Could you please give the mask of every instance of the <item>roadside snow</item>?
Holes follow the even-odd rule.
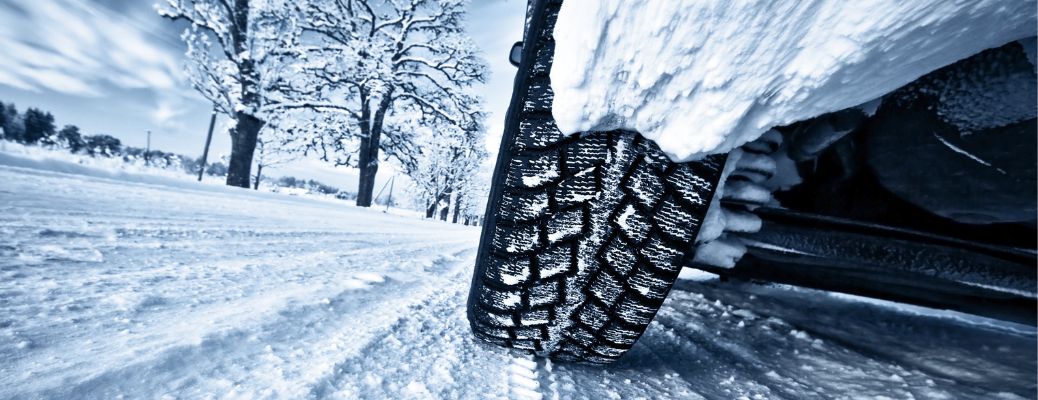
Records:
[[[87,155],[70,153],[63,149],[55,149],[0,140],[0,165],[36,170],[43,170],[128,183],[155,185],[187,191],[208,191],[232,193],[242,193],[238,189],[225,186],[225,177],[205,174],[202,181],[197,181],[197,175],[188,174],[179,169],[168,169],[125,162],[121,158],[93,157]],[[257,193],[271,194],[275,193],[285,196],[302,197],[342,205],[348,205],[353,203],[337,199],[333,196],[314,193],[302,188],[288,188],[265,185],[260,187]],[[422,211],[392,207],[386,212],[396,215],[420,218]]]
[[[674,161],[684,161],[715,153],[726,152],[756,138],[770,128],[866,103],[910,82],[928,72],[991,47],[1035,35],[1036,6],[1034,1],[1006,0],[949,1],[945,0],[898,1],[894,0],[842,1],[817,0],[739,1],[567,0],[562,6],[555,29],[557,41],[551,79],[555,93],[553,113],[561,130],[568,134],[591,130],[632,129],[655,141]]]

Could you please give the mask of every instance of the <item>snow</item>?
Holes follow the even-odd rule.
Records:
[[[195,182],[197,175],[187,175],[181,168],[167,169],[146,166],[139,163],[129,163],[118,157],[92,157],[81,154],[73,154],[64,149],[51,149],[39,146],[20,144],[0,139],[0,164],[55,171],[137,182],[162,182],[172,185],[179,185],[173,182]],[[222,184],[224,177],[204,175],[205,183]]]
[[[734,209],[722,205],[722,200],[737,200],[754,207],[767,204],[772,201],[771,192],[767,185],[776,175],[782,154],[758,154],[744,151],[741,147],[729,153],[717,187],[696,239],[697,247],[692,262],[727,268],[731,268],[746,253],[745,238],[737,233],[757,233],[762,227],[762,221],[758,216],[744,210]],[[746,147],[769,148],[778,148],[782,141],[781,135],[776,130],[771,130],[759,139]]]
[[[554,170],[550,170],[541,174],[532,176],[524,176],[522,179],[523,185],[527,187],[536,187],[553,180],[559,177],[558,172]]]
[[[128,163],[120,158],[92,157],[87,155],[70,153],[63,149],[53,149],[31,145],[26,145],[0,140],[0,165],[33,169],[41,169],[58,172],[150,185],[160,185],[185,190],[238,191],[224,186],[226,178],[221,176],[204,175],[202,183],[197,181],[197,175],[184,173],[179,167],[169,169],[143,165],[139,163]],[[341,205],[350,203],[336,199],[332,196],[313,192],[308,189],[262,185],[258,191],[329,201]],[[386,211],[394,215],[413,216],[418,217],[424,213],[415,210],[393,207]],[[354,175],[354,170],[340,170],[332,172],[342,175]],[[398,175],[396,180],[403,180],[402,185],[406,188],[412,184],[404,178]],[[355,176],[350,176],[347,183],[356,185]],[[307,165],[305,172],[313,173],[313,165]]]
[[[726,268],[730,268],[734,267],[737,261],[746,253],[747,249],[739,238],[721,237],[721,238],[709,241],[698,246],[693,260],[698,263],[711,265]]]
[[[936,133],[937,132],[932,132],[932,135],[941,143],[953,151],[962,155],[978,163],[987,167],[992,167],[991,163],[990,163],[971,153],[949,142],[941,136]],[[1002,174],[1006,174],[1006,172],[998,167],[993,167]]]
[[[0,398],[459,398],[849,398],[1031,398],[1035,389],[1036,328],[977,318],[949,317],[947,313],[781,286],[722,284],[712,279],[678,284],[645,335],[621,362],[608,367],[553,363],[475,341],[469,331],[464,309],[480,229],[356,208],[342,202],[222,187],[140,174],[122,174],[91,167],[0,152]],[[794,330],[811,340],[793,338]]]
[[[617,218],[617,225],[625,229],[630,229],[630,224],[629,219],[637,213],[633,205],[628,204]]]
[[[676,162],[732,150],[771,128],[870,102],[927,73],[985,49],[1035,35],[1036,6],[1033,1],[1001,0],[956,1],[938,0],[901,1],[881,0],[846,2],[820,0],[788,0],[769,2],[736,1],[568,0],[562,5],[554,35],[557,40],[551,79],[555,93],[553,113],[561,130],[568,134],[592,130],[631,129],[656,142]]]

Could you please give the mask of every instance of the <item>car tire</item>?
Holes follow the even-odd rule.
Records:
[[[565,137],[558,129],[551,112],[552,94],[549,77],[554,46],[552,29],[561,1],[538,2],[534,6],[495,172],[468,303],[467,314],[474,334],[485,341],[561,360],[609,363],[623,355],[645,331],[666,297],[684,264],[694,254],[695,240],[721,176],[726,156],[720,155],[689,163],[672,163],[655,144],[629,131],[589,132]]]

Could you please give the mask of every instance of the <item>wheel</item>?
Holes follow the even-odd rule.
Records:
[[[633,346],[659,309],[688,257],[694,253],[695,240],[714,195],[725,161],[725,156],[713,156],[701,161],[677,164],[669,161],[655,144],[630,131],[592,132],[566,137],[560,133],[551,114],[552,92],[548,81],[554,46],[552,30],[560,2],[550,2],[535,4],[497,164],[468,303],[468,316],[474,335],[489,342],[563,360],[603,363],[613,362]]]

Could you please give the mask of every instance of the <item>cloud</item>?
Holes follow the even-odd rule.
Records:
[[[147,106],[151,109],[148,113],[149,120],[159,132],[186,132],[190,129],[185,123],[186,120],[197,118],[205,119],[208,115],[201,116],[197,115],[197,108],[192,106],[197,104],[193,98],[182,96],[174,92],[161,92],[156,94],[154,105],[148,104]]]
[[[152,112],[152,118],[156,123],[161,124],[166,123],[177,115],[177,109],[173,107],[171,103],[165,102],[160,102],[157,108]]]
[[[84,0],[51,0],[41,1],[0,2],[0,84],[25,90],[48,91],[80,96],[94,97],[103,96],[107,87],[180,91],[189,90],[181,74],[175,49],[157,38],[161,35],[137,24],[128,16]],[[162,23],[159,17],[154,16],[154,26]]]

